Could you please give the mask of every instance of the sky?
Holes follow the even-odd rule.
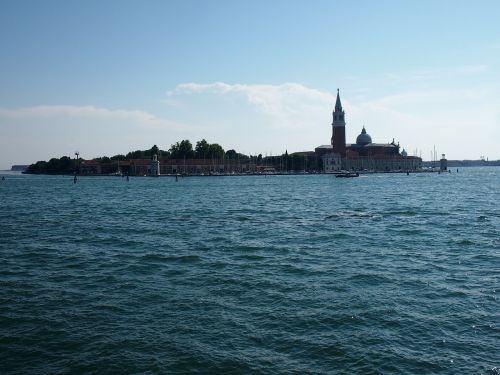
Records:
[[[449,159],[500,159],[500,1],[425,0],[415,1],[254,0],[250,1],[196,0],[145,1],[75,0],[53,1],[1,0],[0,5],[0,169],[9,169],[14,164],[26,164],[79,152],[84,159],[150,148],[155,144],[163,150],[185,138],[194,143],[202,139],[248,154],[276,155],[285,152],[307,151],[330,142],[332,115],[338,87],[346,115],[346,135],[348,143],[354,142],[363,125],[376,143],[396,141],[411,155],[417,155],[428,161],[434,148]]]

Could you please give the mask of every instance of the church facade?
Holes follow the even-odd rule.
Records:
[[[350,144],[346,144],[346,131],[345,113],[342,106],[338,89],[335,107],[333,112],[332,131],[332,135],[330,144],[316,147],[315,152],[322,159],[324,172],[329,173],[341,170],[347,170],[360,171],[364,170],[373,171],[408,171],[422,169],[422,161],[420,157],[408,156],[405,150],[400,151],[399,143],[395,143],[394,139],[389,143],[374,143],[364,126],[356,139],[356,143]]]

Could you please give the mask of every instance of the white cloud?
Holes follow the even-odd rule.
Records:
[[[429,151],[436,145],[440,152],[446,153],[450,158],[477,158],[481,155],[489,155],[493,158],[499,157],[496,139],[500,138],[500,112],[494,100],[500,95],[495,85],[475,85],[477,86],[454,90],[449,89],[410,91],[357,102],[351,108],[349,117],[353,122],[367,124],[367,130],[373,137],[377,134],[376,141],[386,142],[394,137],[398,140],[411,152],[416,149],[421,150],[424,158],[428,158]]]
[[[80,150],[82,157],[86,158],[123,153],[136,149],[148,148],[155,144],[162,148],[169,148],[170,144],[176,141],[186,133],[194,132],[195,128],[139,110],[113,109],[91,106],[78,106],[62,105],[50,106],[39,106],[20,108],[0,108],[0,132],[2,136],[0,140],[0,169],[9,167],[13,164],[20,164],[73,154],[76,149]]]
[[[172,121],[159,118],[147,112],[138,110],[109,109],[100,107],[90,106],[80,106],[56,105],[54,106],[37,106],[12,109],[6,108],[0,108],[0,120],[40,120],[54,118],[78,119],[90,121],[94,120],[101,121],[125,121],[140,127],[150,127],[181,128],[186,126]]]
[[[331,112],[335,102],[336,95],[326,91],[308,87],[300,83],[266,84],[230,84],[222,82],[208,83],[197,83],[191,82],[177,85],[174,90],[167,92],[167,103],[173,101],[173,108],[189,108],[185,116],[196,117],[191,119],[202,126],[203,130],[200,136],[247,154],[278,154],[286,151],[290,152],[312,150],[318,145],[328,143],[331,135]]]
[[[126,152],[130,150],[149,147],[154,144],[166,149],[176,141],[187,138],[194,142],[203,138],[246,153],[274,153],[313,150],[317,145],[329,143],[331,133],[331,113],[334,106],[336,93],[309,87],[299,83],[262,84],[194,83],[180,83],[167,93],[168,119],[141,110],[111,109],[93,106],[38,106],[23,108],[0,108],[0,167],[7,167],[16,163],[27,163],[52,157],[71,154],[77,148],[85,158]],[[378,85],[368,82],[354,82],[341,93],[347,121],[347,142],[354,142],[364,124],[375,142],[389,142],[394,137],[411,153],[416,149],[421,150],[425,159],[434,145],[451,158],[476,158],[483,155],[499,159],[497,141],[500,137],[500,111],[496,102],[500,92],[494,82],[453,89],[446,86],[413,87],[406,85],[375,90]],[[481,72],[483,67],[457,68],[455,73]]]
[[[446,153],[453,158],[476,158],[480,155],[489,155],[493,158],[498,156],[496,141],[500,136],[499,111],[495,101],[499,94],[498,89],[492,84],[477,84],[473,86],[454,89],[445,86],[399,87],[398,91],[387,89],[383,92],[371,90],[370,85],[360,85],[358,90],[355,84],[344,91],[342,102],[346,111],[347,127],[347,142],[354,142],[364,124],[375,142],[389,142],[394,138],[411,153],[415,150],[421,151],[424,157],[436,145],[439,151]],[[286,83],[277,85],[261,84],[194,83],[181,83],[167,96],[180,102],[188,102],[199,96],[210,101],[212,113],[227,111],[227,103],[223,98],[237,98],[262,116],[262,121],[251,125],[252,132],[245,133],[241,118],[251,116],[249,108],[242,116],[226,119],[229,123],[238,125],[238,133],[245,134],[246,140],[257,144],[265,149],[312,150],[316,145],[329,143],[331,115],[336,94],[295,83]],[[440,75],[445,74],[445,70],[436,69],[393,77],[395,79],[420,80],[431,80]],[[449,76],[479,74],[488,69],[485,65],[457,66],[446,72]],[[228,130],[214,127],[211,132],[219,134]],[[234,144],[235,135],[227,138],[229,144]],[[257,140],[253,133],[267,135]]]
[[[257,111],[268,116],[273,126],[280,128],[304,128],[310,126],[311,121],[324,117],[325,109],[331,107],[336,97],[329,92],[311,88],[298,83],[286,83],[278,85],[264,84],[229,84],[221,82],[207,84],[193,83],[181,83],[173,90],[167,93],[167,102],[178,103],[179,97],[196,94],[222,95],[220,96],[235,95],[241,96]]]

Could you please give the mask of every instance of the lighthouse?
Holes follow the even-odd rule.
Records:
[[[346,144],[345,125],[346,127],[345,118],[345,113],[342,108],[339,92],[339,89],[337,89],[337,95],[335,107],[333,114],[332,130],[332,134],[331,143],[333,148],[333,152],[341,155],[341,157],[346,157]]]
[[[153,176],[160,176],[160,163],[157,157],[157,154],[154,154],[152,160],[151,159],[150,175]]]

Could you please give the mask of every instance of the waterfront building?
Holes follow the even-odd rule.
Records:
[[[330,153],[323,155],[322,159],[323,163],[323,169],[325,173],[331,173],[336,171],[340,171],[342,168],[342,159],[340,153]]]
[[[338,89],[335,107],[333,113],[331,144],[327,145],[322,145],[315,148],[315,153],[323,160],[323,171],[329,173],[341,170],[359,170],[382,171],[416,170],[422,168],[422,162],[421,158],[407,155],[407,152],[403,149],[400,153],[400,146],[393,138],[392,142],[386,143],[374,143],[371,137],[367,132],[364,126],[356,139],[356,143],[350,144],[346,143],[345,127],[346,129],[345,112],[342,107],[339,91]]]
[[[153,156],[153,159],[132,159],[117,161],[102,162],[95,160],[82,160],[80,167],[80,174],[87,175],[108,175],[117,174],[119,170],[123,175],[140,176],[150,176],[180,174],[199,175],[222,174],[256,173],[256,163],[248,159],[241,160],[233,159],[177,159],[159,160]]]

